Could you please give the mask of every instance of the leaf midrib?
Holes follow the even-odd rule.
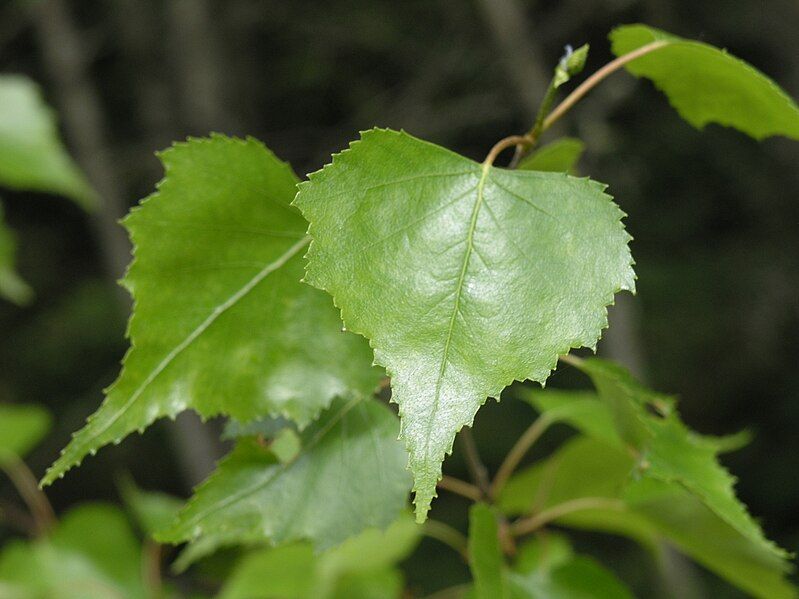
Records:
[[[125,404],[100,426],[83,444],[90,444],[109,429],[138,399],[141,395],[158,376],[184,351],[198,338],[223,314],[234,306],[270,274],[283,266],[310,242],[310,236],[305,236],[293,245],[275,260],[264,267],[252,278],[221,304],[217,305],[208,317],[188,334],[184,340],[173,348],[150,373],[132,394]]]
[[[481,175],[477,185],[477,198],[473,207],[467,233],[466,248],[455,292],[455,298],[451,314],[436,386],[434,400],[427,428],[425,442],[425,456],[429,458],[429,450],[431,434],[440,403],[441,386],[446,370],[455,323],[460,309],[460,303],[466,275],[474,247],[474,235],[480,210],[483,203],[485,183],[491,168],[491,164],[483,163]]]

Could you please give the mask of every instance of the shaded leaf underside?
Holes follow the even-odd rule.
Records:
[[[405,453],[397,439],[397,420],[387,407],[373,400],[338,400],[302,433],[302,448],[293,460],[282,464],[271,451],[252,438],[240,440],[236,448],[220,465],[216,472],[201,486],[171,528],[157,535],[159,540],[176,543],[187,541],[203,543],[203,552],[228,544],[265,542],[276,545],[298,540],[310,540],[317,549],[325,549],[369,527],[385,527],[396,519],[406,504],[410,483],[405,466]]]

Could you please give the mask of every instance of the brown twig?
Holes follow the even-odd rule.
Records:
[[[464,427],[460,433],[459,438],[463,449],[466,462],[473,480],[480,494],[480,499],[488,499],[490,496],[490,481],[487,468],[481,460],[471,428]]]
[[[53,509],[47,497],[39,487],[35,477],[25,463],[15,455],[10,453],[4,453],[0,458],[0,467],[7,475],[25,502],[36,525],[36,531],[38,535],[44,535],[52,528],[56,521]]]
[[[429,519],[424,523],[423,530],[423,534],[429,537],[437,540],[445,544],[456,551],[464,561],[468,563],[468,542],[466,537],[456,529],[440,521]]]
[[[606,78],[630,62],[645,55],[672,43],[667,40],[659,40],[640,47],[632,52],[623,55],[608,63],[590,76],[567,96],[544,120],[542,131],[548,129],[598,84]]]
[[[437,485],[440,488],[459,495],[473,501],[481,501],[483,496],[479,488],[469,483],[456,478],[444,475]]]
[[[551,423],[550,419],[541,414],[528,428],[517,441],[506,456],[499,469],[491,485],[490,493],[492,498],[496,498],[526,453],[548,428]]]
[[[566,515],[576,512],[592,509],[601,509],[621,511],[626,508],[621,500],[597,497],[584,497],[561,503],[530,517],[514,522],[511,526],[511,531],[514,536],[520,536],[534,532],[551,522]]]

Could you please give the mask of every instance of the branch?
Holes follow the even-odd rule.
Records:
[[[7,475],[28,507],[29,511],[35,522],[37,535],[44,535],[53,527],[56,521],[53,509],[47,497],[39,487],[35,477],[25,463],[15,454],[4,452],[0,457],[0,467]]]
[[[659,40],[640,47],[633,51],[619,57],[605,65],[593,74],[567,96],[549,115],[545,120],[542,131],[548,129],[598,84],[615,72],[630,62],[660,48],[670,44],[668,40]]]
[[[602,509],[618,511],[622,511],[626,508],[622,500],[594,497],[585,497],[561,503],[528,518],[514,522],[511,526],[511,531],[514,536],[520,536],[534,532],[552,521],[572,513],[592,509]]]
[[[517,441],[506,456],[497,473],[491,485],[491,497],[495,499],[504,487],[507,481],[518,465],[526,453],[548,428],[551,424],[551,420],[542,415],[536,419]]]
[[[459,495],[476,502],[481,501],[483,496],[479,488],[471,484],[456,478],[444,475],[437,485],[440,488]]]
[[[456,529],[442,522],[436,520],[428,519],[423,526],[423,534],[431,538],[438,540],[456,551],[464,561],[468,563],[468,542],[466,537]]]
[[[487,469],[480,458],[471,428],[464,427],[459,436],[464,452],[465,459],[471,475],[482,498],[486,498],[490,496],[490,482]]]

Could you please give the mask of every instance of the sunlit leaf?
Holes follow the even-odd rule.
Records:
[[[627,235],[620,221],[623,215],[599,183],[562,174],[506,170],[482,165],[437,146],[391,130],[371,130],[303,184],[295,202],[311,223],[306,281],[331,293],[348,329],[368,337],[374,349],[376,362],[386,367],[392,378],[392,397],[400,406],[402,430],[415,480],[417,519],[424,520],[441,474],[441,464],[460,428],[471,423],[478,408],[515,379],[545,381],[560,355],[571,347],[594,346],[606,322],[606,309],[615,292],[635,286]]]
[[[630,25],[616,28],[610,36],[614,53],[620,56],[655,41],[666,41],[665,46],[630,62],[626,67],[634,75],[650,79],[668,98],[671,104],[688,123],[700,129],[710,122],[735,128],[757,139],[778,135],[799,139],[799,107],[775,82],[747,63],[722,50],[701,42],[686,40],[644,25]]]
[[[305,426],[338,395],[370,395],[379,382],[380,370],[371,366],[371,354],[364,340],[341,331],[341,322],[328,296],[301,283],[306,222],[290,204],[297,180],[291,169],[257,141],[216,136],[177,144],[161,155],[167,173],[157,190],[124,220],[135,246],[135,258],[124,281],[136,301],[128,331],[132,343],[119,378],[107,391],[106,400],[75,437],[43,479],[48,484],[93,451],[157,420],[191,408],[206,417],[224,413],[245,421],[269,414],[286,416]]]

